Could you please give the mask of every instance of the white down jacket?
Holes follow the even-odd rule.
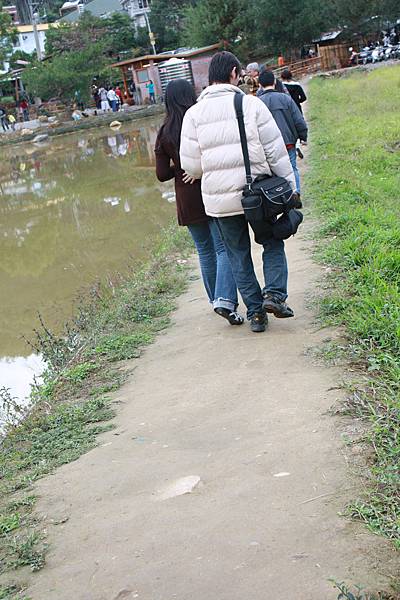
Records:
[[[198,99],[198,103],[189,109],[184,117],[181,136],[180,155],[182,168],[193,177],[202,179],[202,194],[206,213],[213,217],[222,217],[238,215],[243,213],[241,202],[242,192],[246,182],[244,163],[237,120],[234,105],[234,94],[240,89],[230,84],[214,84],[205,89]],[[252,173],[253,177],[270,173],[286,178],[295,190],[295,178],[286,148],[280,132],[269,110],[261,100],[253,96],[245,96],[243,104],[244,118]]]

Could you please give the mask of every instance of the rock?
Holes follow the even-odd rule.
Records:
[[[32,130],[31,129],[23,128],[21,131],[21,135],[23,136],[30,135],[32,134]]]
[[[45,115],[42,115],[38,117],[38,121],[41,123],[45,123],[48,122],[49,118]]]
[[[56,120],[52,122],[48,125],[52,128],[53,128],[59,125],[59,121],[57,120]]]
[[[49,123],[53,123],[57,122],[57,117],[55,116],[50,116],[49,118],[48,116],[48,121]]]
[[[35,143],[39,143],[44,141],[48,139],[49,138],[48,134],[38,134],[33,138],[33,142]]]
[[[158,493],[158,499],[165,500],[178,496],[191,493],[199,484],[201,480],[199,476],[187,476],[179,479],[174,482],[163,490]]]
[[[117,129],[117,128],[121,127],[121,122],[120,122],[116,120],[110,123],[110,127],[113,128]]]

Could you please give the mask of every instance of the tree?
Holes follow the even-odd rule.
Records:
[[[194,4],[193,0],[153,0],[150,17],[151,27],[156,36],[156,43],[158,51],[172,50],[177,48],[181,43],[184,24],[185,9]]]
[[[33,67],[24,70],[22,77],[29,93],[45,100],[56,97],[68,102],[73,99],[75,91],[79,91],[83,100],[88,100],[90,93],[90,86],[95,76],[101,76],[107,63],[107,58],[104,54],[104,47],[100,41],[79,52],[68,52],[57,55],[50,61],[38,63]]]
[[[11,16],[7,13],[3,11],[3,4],[0,0],[0,69],[12,51],[13,45],[17,40],[18,37],[16,28],[12,25],[12,21]]]
[[[359,33],[363,35],[376,34],[387,27],[390,22],[394,22],[399,16],[399,4],[398,0],[355,0],[351,3],[348,3],[344,0],[332,0],[332,8],[337,20],[341,25],[345,25],[351,33]]]
[[[201,0],[194,5],[190,5],[184,10],[185,24],[185,29],[183,35],[183,39],[188,45],[195,46],[203,46],[213,44],[223,40],[229,43],[234,43],[243,37],[243,18],[248,8],[248,2],[245,0]]]
[[[383,18],[393,22],[399,18],[400,12],[399,4],[398,0],[377,0],[376,14],[378,14]]]
[[[104,28],[110,52],[115,53],[130,50],[137,46],[137,35],[135,25],[132,19],[126,13],[116,12],[109,17],[101,20]]]
[[[332,17],[329,13],[326,3],[322,3],[318,0],[260,0],[253,8],[253,19],[257,25],[254,39],[259,45],[267,47],[272,52],[282,52],[286,53],[303,45],[309,43],[331,25]]]
[[[87,12],[82,15],[77,23],[69,24],[64,24],[59,27],[54,27],[50,28],[46,37],[46,54],[60,53],[67,51],[80,51],[89,47],[90,45],[102,42],[106,54],[111,57],[116,57],[122,51],[132,51],[139,46],[143,46],[143,36],[140,30],[137,31],[134,24],[129,15],[122,13],[115,13],[107,18],[98,18]],[[147,31],[146,36],[145,51],[149,43]]]
[[[19,49],[14,52],[9,56],[8,60],[11,69],[21,68],[22,65],[16,61],[24,61],[28,63],[34,63],[36,59],[36,51],[31,54]]]
[[[331,0],[331,6],[332,18],[335,19],[337,24],[342,27],[344,26],[348,28],[350,33],[367,33],[374,30],[376,26],[372,17],[377,16],[377,4],[381,4],[375,0],[353,0],[350,2],[347,0]]]

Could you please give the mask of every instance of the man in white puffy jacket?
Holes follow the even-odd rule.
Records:
[[[247,308],[247,314],[253,332],[265,331],[268,311],[279,318],[292,317],[294,312],[286,305],[287,291],[287,265],[283,241],[269,237],[262,240],[265,286],[262,290],[256,277],[251,255],[251,245],[248,225],[245,219],[241,202],[242,192],[246,179],[237,118],[234,107],[235,93],[242,93],[237,86],[241,69],[239,61],[233,54],[224,51],[216,54],[210,63],[209,74],[210,86],[203,91],[199,98],[198,103],[187,111],[183,122],[180,151],[182,168],[193,178],[202,178],[202,194],[206,213],[217,220],[229,257],[236,282]],[[244,97],[243,106],[244,118],[252,172],[253,177],[272,173],[287,179],[295,190],[295,178],[282,136],[269,110],[260,99],[250,95]]]

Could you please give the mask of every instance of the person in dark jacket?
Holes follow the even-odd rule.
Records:
[[[3,131],[7,131],[9,128],[7,113],[4,107],[0,107],[0,119],[3,130]]]
[[[237,312],[238,303],[237,288],[224,244],[220,235],[216,220],[207,216],[204,208],[201,191],[201,180],[196,180],[187,175],[182,169],[179,156],[182,122],[187,110],[196,103],[196,96],[193,87],[187,80],[181,79],[169,82],[165,92],[166,118],[158,134],[155,148],[156,160],[156,174],[159,181],[175,180],[176,202],[178,222],[180,226],[187,226],[193,239],[198,252],[203,282],[209,299],[216,313],[226,319],[232,325],[241,325],[244,321],[243,317]]]
[[[307,100],[306,95],[301,85],[297,82],[293,80],[292,74],[289,69],[286,69],[282,72],[281,77],[287,90],[294,101],[302,113],[301,104]]]
[[[275,77],[275,88],[278,92],[287,94],[289,93],[282,81],[278,78]],[[261,73],[268,71],[268,72],[272,72],[272,70],[265,65],[264,64],[261,68]],[[256,94],[258,98],[259,97],[263,94],[263,89],[261,85],[260,86]]]
[[[295,176],[297,192],[300,194],[300,178],[296,162],[296,144],[298,139],[303,142],[307,141],[308,128],[303,116],[296,104],[290,95],[277,92],[275,88],[275,76],[271,71],[266,71],[260,75],[260,84],[263,90],[262,94],[258,97],[266,104],[272,114],[280,130],[288,152]]]

